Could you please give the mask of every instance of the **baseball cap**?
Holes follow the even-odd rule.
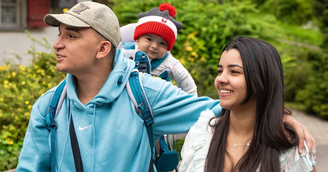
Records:
[[[66,12],[62,14],[49,14],[45,15],[44,20],[45,23],[50,26],[57,27],[62,23],[70,26],[77,27],[90,27],[94,29],[98,32],[108,40],[116,47],[117,47],[121,40],[121,34],[117,17],[109,7],[103,4],[95,2],[91,2],[82,2],[77,4],[70,9]]]

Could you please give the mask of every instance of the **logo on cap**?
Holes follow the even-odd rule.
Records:
[[[166,23],[167,22],[167,18],[165,18],[163,17],[161,21],[164,23]]]
[[[90,7],[82,3],[80,3],[80,6],[73,9],[73,12],[77,13],[78,14],[79,14],[83,11],[88,10],[86,9],[90,9]]]

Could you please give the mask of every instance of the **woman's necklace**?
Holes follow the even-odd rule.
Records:
[[[237,148],[239,146],[250,146],[250,143],[252,142],[249,142],[245,144],[236,144],[232,131],[231,129],[231,133],[234,144],[234,147]]]

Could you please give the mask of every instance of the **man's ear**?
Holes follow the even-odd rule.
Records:
[[[99,59],[104,57],[108,56],[108,55],[112,48],[112,44],[108,41],[101,41],[99,44],[99,50],[98,48],[96,58],[100,58]]]

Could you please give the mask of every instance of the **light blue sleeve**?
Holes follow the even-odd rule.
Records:
[[[183,91],[179,88],[173,85],[169,82],[144,74],[142,79],[144,88],[153,112],[154,118],[153,130],[155,138],[163,134],[168,134],[187,133],[192,125],[196,122],[201,112],[210,109],[217,115],[221,112],[221,108],[219,104],[219,100],[214,100],[208,97],[197,97],[196,95],[188,94]]]
[[[25,136],[22,150],[21,151],[17,168],[16,167],[16,172],[23,172],[50,171],[50,153],[49,136],[49,132],[46,127],[45,117],[48,105],[49,100],[49,96],[51,96],[53,92],[48,92],[40,97],[33,106],[31,113],[29,122],[27,130]],[[40,113],[41,110],[44,113]]]

